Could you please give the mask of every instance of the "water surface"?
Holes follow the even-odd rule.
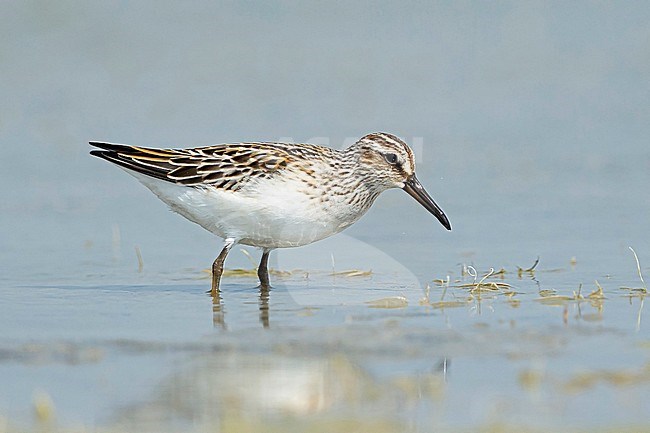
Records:
[[[647,4],[461,4],[369,3],[308,5],[198,2],[188,5],[66,2],[46,7],[37,2],[0,4],[0,93],[3,197],[0,206],[0,431],[361,431],[641,431],[650,429],[650,335],[644,307],[645,292],[630,245],[639,256],[641,273],[650,279],[649,176],[650,170]],[[403,191],[387,191],[363,219],[340,235],[303,248],[272,253],[272,291],[261,295],[250,272],[226,274],[219,303],[209,297],[208,269],[222,242],[171,212],[131,177],[88,154],[90,139],[163,147],[203,145],[229,141],[294,139],[340,146],[377,129],[399,134],[416,149],[419,178],[449,217],[454,230],[450,233]],[[256,250],[234,248],[226,267],[250,271],[260,256]]]

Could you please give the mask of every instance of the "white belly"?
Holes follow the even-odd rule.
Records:
[[[194,188],[163,181],[126,170],[154,193],[174,211],[224,239],[231,238],[239,243],[266,248],[281,248],[302,246],[327,237],[339,232],[353,223],[364,213],[365,209],[356,211],[347,206],[330,202],[324,203],[317,199],[312,199],[284,180],[264,180],[258,187],[234,192],[207,188]]]

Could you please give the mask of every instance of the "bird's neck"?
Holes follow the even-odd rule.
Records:
[[[355,144],[344,150],[340,151],[340,156],[337,162],[335,169],[336,174],[333,189],[345,197],[345,201],[350,205],[358,208],[364,212],[369,208],[377,197],[383,190],[375,181],[375,174],[364,165],[361,161],[361,150],[357,144]]]

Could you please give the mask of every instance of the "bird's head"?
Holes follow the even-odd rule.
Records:
[[[376,188],[383,190],[393,188],[401,188],[414,198],[440,221],[445,228],[451,231],[451,226],[445,214],[421,185],[415,174],[415,158],[412,150],[404,141],[391,134],[381,132],[369,134],[363,137],[350,148],[356,155],[359,167],[367,177],[371,179]]]

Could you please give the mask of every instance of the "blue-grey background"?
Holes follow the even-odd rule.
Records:
[[[158,147],[187,147],[225,142],[286,139],[325,142],[334,147],[374,131],[389,131],[418,146],[418,177],[448,215],[455,230],[449,233],[402,191],[387,191],[361,221],[344,233],[362,245],[355,259],[344,236],[294,252],[276,252],[271,266],[290,269],[304,265],[293,254],[315,258],[308,265],[312,272],[331,269],[330,255],[337,257],[336,269],[371,267],[360,258],[377,249],[408,269],[420,284],[459,271],[461,263],[472,263],[481,269],[527,267],[539,256],[542,269],[567,268],[574,256],[579,267],[541,288],[571,289],[612,275],[627,285],[639,284],[629,245],[634,247],[647,274],[650,261],[650,3],[581,1],[419,2],[314,2],[4,1],[0,3],[0,147],[2,153],[0,215],[0,280],[6,292],[2,305],[4,344],[38,340],[40,328],[48,338],[101,340],[109,328],[121,338],[154,338],[147,320],[158,316],[143,306],[133,326],[119,327],[128,302],[111,292],[114,303],[97,312],[92,299],[51,323],[47,318],[72,301],[65,290],[35,299],[31,296],[46,286],[84,287],[154,285],[144,293],[156,293],[156,287],[194,280],[194,286],[177,292],[202,294],[209,280],[196,280],[219,252],[221,241],[170,212],[129,175],[88,155],[90,139]],[[251,267],[245,255],[232,253],[228,267]],[[192,336],[196,329],[180,318],[187,328],[166,324]],[[134,247],[141,250],[145,267],[139,273]],[[13,416],[15,399],[5,394],[6,410]],[[87,326],[102,316],[101,331]],[[68,329],[64,317],[73,317],[79,323]],[[242,290],[236,280],[226,281],[233,291]],[[29,321],[32,331],[21,331]]]
[[[81,265],[72,251],[89,239],[97,243],[110,239],[111,225],[117,223],[128,242],[140,245],[144,253],[168,249],[171,238],[179,252],[198,247],[190,261],[205,260],[220,244],[174,215],[169,215],[128,176],[88,156],[87,140],[101,140],[162,147],[205,145],[227,141],[327,138],[331,146],[340,148],[345,140],[379,130],[422,141],[419,176],[451,219],[455,232],[444,234],[434,220],[401,192],[388,193],[348,235],[392,244],[404,218],[413,221],[401,229],[408,241],[419,240],[421,254],[441,256],[467,251],[481,253],[483,261],[525,261],[539,254],[549,261],[603,254],[619,255],[618,244],[636,244],[642,253],[647,237],[650,106],[650,8],[646,2],[189,2],[58,2],[3,2],[0,50],[0,135],[4,165],[0,174],[5,193],[0,203],[4,267],[21,270],[26,262],[39,268],[62,271],[54,258],[67,249],[73,270]],[[495,258],[492,250],[505,250]]]

